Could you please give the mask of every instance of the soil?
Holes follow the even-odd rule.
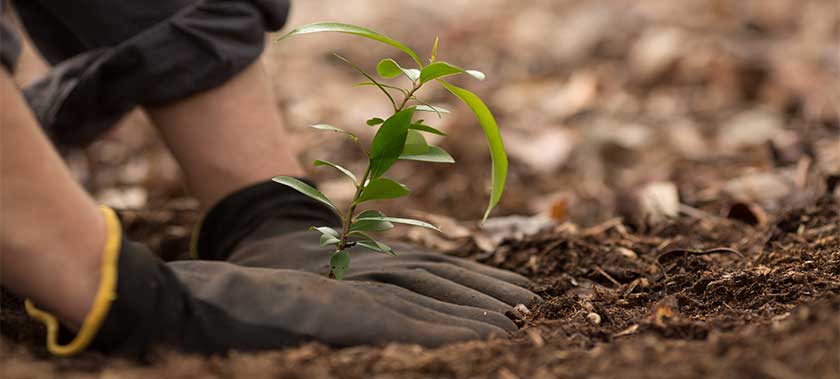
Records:
[[[594,378],[835,378],[840,370],[840,235],[838,231],[840,210],[834,200],[826,196],[805,207],[784,213],[778,221],[765,227],[752,227],[737,221],[715,218],[684,218],[643,233],[614,221],[577,231],[565,227],[521,240],[508,240],[489,255],[476,248],[465,256],[527,275],[535,281],[534,289],[547,300],[535,307],[521,329],[508,340],[477,341],[433,349],[394,344],[382,347],[361,347],[337,350],[316,343],[286,350],[253,353],[231,352],[228,356],[206,358],[159,350],[144,365],[91,353],[69,359],[50,359],[42,348],[43,330],[26,319],[19,300],[9,293],[3,293],[2,330],[2,363],[8,378],[62,377],[273,378],[425,378]],[[163,222],[152,229],[167,229]]]
[[[91,353],[64,359],[50,358],[43,347],[44,330],[25,316],[20,299],[3,290],[0,317],[0,372],[4,378],[501,378],[840,378],[840,86],[840,7],[834,1],[718,1],[714,7],[702,0],[654,0],[629,4],[618,1],[459,1],[448,10],[419,0],[401,3],[368,0],[348,5],[336,0],[317,6],[300,2],[291,24],[331,18],[366,25],[417,46],[428,44],[414,30],[439,31],[446,60],[486,71],[487,82],[458,82],[485,97],[502,125],[511,159],[509,185],[497,216],[524,215],[549,226],[527,234],[497,231],[491,244],[476,223],[486,202],[489,164],[483,137],[466,112],[442,93],[431,92],[427,100],[455,110],[455,116],[434,122],[451,135],[440,143],[459,160],[453,168],[422,164],[400,165],[393,174],[415,190],[410,200],[381,204],[387,214],[404,215],[415,211],[469,232],[433,240],[412,232],[403,236],[455,255],[517,272],[534,280],[532,289],[546,299],[519,320],[521,328],[508,339],[468,342],[432,349],[397,344],[336,349],[315,343],[283,350],[204,357],[160,349],[142,363]],[[141,116],[133,116],[115,132],[85,150],[65,154],[72,169],[99,200],[117,205],[130,238],[147,243],[166,260],[184,259],[191,230],[200,215],[194,202],[186,196],[176,168]],[[322,121],[342,125],[361,125],[370,114],[348,109],[346,98],[376,108],[379,95],[350,88],[355,74],[325,57],[334,49],[358,62],[371,62],[392,52],[354,39],[294,40],[288,49],[270,47],[265,62],[275,77],[287,123],[306,146],[301,159],[326,158],[356,168],[362,163],[351,144],[314,138],[304,125]],[[312,171],[329,195],[342,196],[331,173]],[[674,210],[654,184],[671,184],[679,201]],[[393,23],[407,9],[425,19]],[[539,140],[552,140],[549,148],[537,146]]]

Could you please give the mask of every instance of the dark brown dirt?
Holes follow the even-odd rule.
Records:
[[[765,227],[752,227],[731,220],[683,218],[642,234],[617,221],[575,231],[567,226],[519,241],[508,241],[491,254],[465,254],[483,262],[516,271],[535,279],[535,289],[546,299],[511,340],[466,343],[435,349],[396,345],[335,350],[316,344],[281,351],[252,354],[232,353],[226,357],[201,358],[161,350],[146,365],[112,359],[92,353],[71,359],[49,359],[41,347],[42,331],[23,316],[19,300],[4,292],[2,319],[2,363],[8,378],[51,377],[187,377],[404,378],[426,377],[571,378],[613,377],[634,378],[834,378],[840,367],[840,242],[838,205],[826,195],[804,208],[783,213],[776,222]],[[154,229],[167,230],[164,223]]]
[[[433,349],[402,345],[333,349],[317,344],[260,353],[233,352],[223,357],[188,356],[172,351],[158,351],[146,362],[130,362],[90,352],[72,359],[50,358],[43,349],[43,331],[22,313],[21,300],[3,291],[0,318],[0,375],[4,378],[497,378],[767,378],[840,378],[840,91],[840,57],[840,5],[831,0],[615,1],[532,0],[525,2],[464,0],[441,7],[438,2],[327,1],[298,3],[292,25],[331,18],[366,25],[422,48],[439,33],[446,60],[487,72],[487,82],[462,82],[486,99],[502,127],[512,159],[506,195],[496,215],[548,215],[556,223],[548,230],[521,238],[511,238],[490,249],[470,237],[457,240],[449,253],[518,272],[534,280],[534,289],[545,298],[512,338],[470,342]],[[195,203],[186,198],[176,167],[142,119],[135,116],[121,129],[84,151],[68,154],[70,165],[100,202],[119,201],[128,235],[149,245],[167,260],[183,258],[197,214]],[[367,110],[382,105],[377,93],[352,88],[356,74],[326,58],[334,50],[370,69],[378,58],[395,52],[363,41],[312,37],[269,48],[265,61],[275,78],[288,127],[306,143],[302,160],[330,159],[357,170],[363,163],[351,144],[313,134],[305,125],[326,121],[365,134]],[[399,164],[391,173],[415,191],[409,200],[383,203],[381,208],[395,217],[416,209],[470,227],[481,214],[487,194],[489,164],[483,135],[467,113],[442,92],[430,91],[424,99],[454,110],[452,117],[431,121],[451,135],[439,143],[459,160],[454,167],[417,164]],[[637,197],[651,183],[665,183],[677,188],[680,207],[677,216],[655,223]],[[329,196],[341,196],[331,172],[312,172]],[[148,194],[144,201],[125,195],[131,191]],[[406,13],[423,16],[396,24]],[[567,148],[567,156],[542,159]],[[554,145],[535,145],[546,138]]]

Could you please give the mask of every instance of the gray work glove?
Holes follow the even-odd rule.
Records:
[[[406,245],[396,245],[397,258],[353,248],[351,267],[342,281],[327,278],[329,249],[320,246],[317,234],[306,230],[312,225],[336,225],[338,220],[328,209],[284,186],[269,182],[246,188],[226,198],[206,215],[197,234],[196,253],[202,259],[164,263],[144,246],[121,238],[121,228],[113,213],[107,210],[110,240],[103,259],[103,278],[93,308],[77,334],[60,328],[49,328],[48,348],[58,355],[70,355],[90,346],[103,351],[142,355],[157,345],[169,345],[188,351],[208,354],[239,350],[279,348],[316,340],[336,347],[397,342],[434,346],[495,335],[504,336],[517,326],[503,314],[514,306],[539,300],[537,296],[523,287],[529,283],[524,276]],[[32,315],[55,326],[55,319],[32,306]]]
[[[244,189],[228,197],[211,210],[201,225],[196,254],[206,259],[226,260],[243,266],[294,269],[325,275],[329,272],[329,248],[320,246],[317,232],[307,231],[310,226],[340,226],[340,220],[326,207],[284,186],[269,181]],[[525,288],[529,283],[528,279],[514,273],[405,244],[398,244],[393,246],[398,256],[388,256],[359,247],[351,248],[351,267],[345,275],[346,281],[371,281],[391,284],[445,302],[473,307],[501,314],[519,304],[528,304],[538,300],[538,296]]]
[[[109,229],[109,241],[103,254],[101,283],[92,307],[78,333],[57,327],[56,318],[30,303],[27,307],[31,315],[48,325],[48,350],[62,356],[78,353],[89,346],[107,352],[142,355],[159,345],[168,345],[187,351],[209,354],[225,352],[232,349],[243,350],[280,348],[315,340],[336,347],[397,342],[434,346],[495,335],[503,336],[516,328],[501,312],[511,303],[527,298],[528,292],[505,282],[450,263],[423,263],[433,255],[421,255],[378,261],[379,257],[367,254],[357,265],[359,270],[351,280],[339,281],[308,271],[304,267],[282,268],[280,264],[295,264],[270,260],[269,256],[308,257],[313,266],[320,266],[327,256],[310,247],[315,236],[295,233],[260,240],[235,250],[229,261],[190,260],[164,263],[144,246],[122,238],[120,225],[112,211],[103,209]],[[467,267],[474,265],[492,275],[503,273],[466,262],[459,262]],[[489,287],[485,292],[469,289],[469,285]],[[451,275],[452,282],[438,275]],[[438,256],[444,262],[449,258]]]
[[[463,259],[444,255],[404,244],[395,244],[393,247],[398,256],[391,256],[378,253],[359,247],[351,248],[351,264],[343,280],[352,282],[366,281],[390,284],[444,302],[469,306],[501,315],[518,304],[530,304],[539,297],[524,287],[530,283],[527,279],[519,275]],[[329,247],[319,247],[318,233],[309,231],[301,231],[243,243],[227,260],[242,266],[292,269],[305,271],[325,276],[329,273]],[[268,222],[261,227],[274,230],[274,223]],[[506,322],[507,329],[511,330],[513,322]],[[287,246],[295,246],[290,251]]]

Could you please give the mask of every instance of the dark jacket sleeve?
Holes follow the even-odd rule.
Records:
[[[8,4],[4,1],[0,0],[0,64],[10,73],[14,72],[17,60],[20,54],[21,48],[20,41],[13,28],[8,21],[6,16]]]
[[[16,3],[17,10],[34,43],[54,65],[47,75],[25,89],[25,95],[38,119],[54,142],[60,145],[84,145],[115,124],[120,118],[137,105],[158,105],[176,101],[223,84],[257,59],[263,50],[266,32],[279,30],[285,23],[289,8],[289,0],[192,0],[142,1],[83,0],[83,5],[62,0],[33,0]]]

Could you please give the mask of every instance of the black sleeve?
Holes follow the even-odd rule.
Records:
[[[0,63],[9,73],[13,73],[21,50],[20,42],[13,28],[8,21],[7,16],[8,3],[0,0]]]
[[[141,1],[85,0],[74,1],[56,0],[28,0],[15,2],[16,9],[35,45],[54,66],[48,75],[25,89],[25,95],[38,119],[54,142],[61,145],[84,145],[109,128],[135,106],[165,104],[223,84],[257,59],[264,48],[265,33],[282,28],[288,15],[289,0],[163,0]]]

